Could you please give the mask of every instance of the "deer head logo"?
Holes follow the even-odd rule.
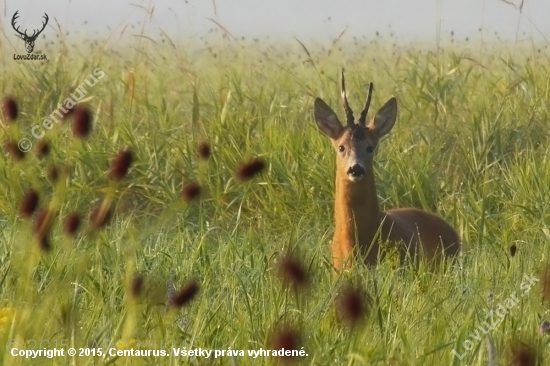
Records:
[[[45,21],[43,24],[42,29],[38,30],[34,30],[33,34],[30,36],[28,35],[26,30],[22,33],[16,25],[15,23],[17,18],[19,17],[17,10],[12,18],[12,26],[15,30],[25,42],[26,49],[29,54],[33,52],[35,42],[37,38],[47,25],[49,19],[47,14],[44,15]]]

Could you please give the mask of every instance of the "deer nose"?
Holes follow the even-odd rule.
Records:
[[[350,175],[355,178],[359,178],[361,177],[365,174],[365,170],[361,165],[357,164],[354,165],[348,169],[348,175]]]

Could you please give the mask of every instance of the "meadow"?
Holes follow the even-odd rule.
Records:
[[[540,334],[541,321],[550,319],[550,273],[546,273],[550,243],[549,70],[547,45],[461,42],[447,42],[439,47],[396,45],[391,38],[353,39],[348,35],[329,44],[240,38],[216,33],[188,44],[166,39],[137,38],[134,43],[116,47],[99,41],[83,48],[65,39],[47,42],[48,61],[12,61],[12,49],[3,43],[0,97],[12,96],[19,112],[15,121],[1,115],[4,150],[0,165],[0,364],[55,364],[261,365],[282,362],[316,365],[544,365],[550,357],[548,335]],[[382,209],[412,206],[438,213],[454,226],[463,239],[463,251],[457,261],[432,268],[425,263],[400,265],[391,252],[375,270],[359,264],[338,276],[332,270],[329,245],[332,237],[335,153],[313,120],[313,99],[320,96],[341,115],[338,79],[341,67],[345,67],[350,104],[358,111],[364,100],[367,82],[374,82],[373,111],[393,95],[398,98],[399,112],[395,128],[377,149],[375,161],[377,187]],[[42,123],[97,67],[106,73],[78,104],[91,113],[91,132],[75,127],[78,117],[67,115],[36,140],[31,134],[31,126]],[[14,344],[20,349],[64,348],[168,349],[166,357],[84,356],[26,359],[10,355]],[[248,356],[248,350],[271,350],[280,347],[303,349],[308,356],[292,358]],[[113,159],[128,148],[133,158],[128,172],[113,173]],[[224,357],[176,356],[174,349],[224,350]],[[30,151],[21,155],[13,147],[24,136],[34,144]],[[253,176],[242,169],[250,161],[263,162],[264,170]],[[38,209],[25,207],[25,194],[32,189],[38,194]]]

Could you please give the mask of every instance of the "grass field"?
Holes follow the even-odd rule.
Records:
[[[12,61],[11,50],[4,44],[0,94],[16,99],[20,116],[11,123],[3,116],[2,143],[27,137],[34,146],[19,162],[14,153],[4,153],[0,163],[0,360],[2,364],[119,364],[262,365],[284,360],[279,357],[250,357],[247,351],[294,346],[308,354],[294,361],[303,365],[485,365],[494,357],[497,365],[542,365],[550,359],[549,337],[538,332],[542,319],[549,319],[550,279],[544,276],[550,245],[549,69],[546,48],[488,43],[478,47],[448,43],[445,48],[393,47],[391,39],[337,41],[329,46],[223,38],[212,36],[201,43],[173,46],[170,40],[153,42],[144,38],[114,51],[99,44],[84,52],[66,43],[43,49],[50,61]],[[435,212],[451,223],[465,241],[459,261],[430,271],[425,263],[400,267],[391,255],[374,270],[359,265],[338,277],[331,269],[330,242],[332,235],[335,155],[328,140],[318,131],[313,118],[313,100],[318,95],[340,112],[338,73],[345,66],[350,104],[359,110],[369,81],[374,82],[373,110],[393,95],[399,100],[399,117],[391,135],[381,143],[375,159],[378,192],[382,208],[413,206]],[[97,67],[106,73],[80,102],[93,114],[92,132],[86,139],[73,137],[71,115],[56,123],[38,140],[31,136],[31,126],[42,123]],[[22,349],[83,347],[167,349],[167,357],[40,357],[31,361],[9,354],[13,344]],[[298,258],[307,274],[307,285],[285,286],[277,270],[280,256],[286,253]],[[363,297],[362,320],[350,326],[340,321],[346,306],[336,296],[351,283]],[[110,163],[126,147],[135,157],[128,175],[117,182],[109,177]],[[266,164],[262,173],[245,182],[239,178],[239,166],[259,156]],[[30,188],[38,193],[41,213],[21,218],[23,196]],[[190,280],[199,290],[189,302],[180,292],[180,307],[164,305],[170,288],[190,290]],[[226,351],[218,358],[176,356],[173,348]],[[94,227],[89,214],[101,204],[112,213],[105,227]],[[82,220],[75,237],[68,236],[64,225],[73,212]],[[203,141],[209,144],[212,154],[206,161],[196,152]],[[189,187],[190,182],[202,186],[200,196],[189,201]],[[35,149],[47,140],[50,154],[39,159]],[[539,357],[537,363],[519,363],[525,354]],[[35,238],[48,230],[49,248]],[[37,223],[52,222],[50,231]],[[50,179],[55,166],[58,180]]]

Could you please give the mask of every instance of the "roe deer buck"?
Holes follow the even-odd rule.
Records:
[[[371,99],[373,86],[371,82],[365,106],[356,125],[354,121],[353,112],[349,106],[346,95],[344,73],[342,69],[341,82],[341,95],[347,123],[344,128],[333,110],[321,98],[316,98],[314,105],[314,115],[319,129],[330,138],[337,154],[335,209],[335,231],[332,244],[332,257],[333,265],[337,271],[341,270],[357,245],[360,254],[368,265],[377,264],[380,244],[388,241],[401,242],[400,253],[401,261],[408,256],[414,257],[421,255],[429,259],[455,256],[460,250],[460,238],[453,228],[441,218],[431,213],[414,208],[401,208],[380,212],[373,171],[373,155],[380,139],[390,131],[394,125],[397,114],[397,102],[395,98],[389,99],[378,111],[368,126],[365,124]]]

